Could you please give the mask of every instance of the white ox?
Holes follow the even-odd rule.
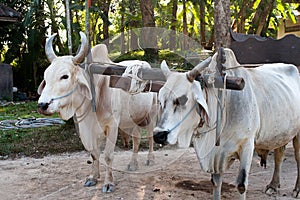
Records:
[[[140,130],[141,126],[145,126],[148,132],[149,142],[150,145],[149,150],[148,159],[146,164],[150,165],[154,162],[152,133],[154,127],[154,123],[152,119],[156,113],[155,105],[157,97],[155,93],[146,93],[134,95],[130,95],[122,90],[109,87],[109,77],[101,75],[94,75],[95,97],[97,108],[96,112],[92,112],[91,99],[92,99],[90,87],[89,78],[85,70],[81,69],[78,65],[84,58],[87,52],[88,44],[86,37],[81,31],[80,33],[82,42],[80,52],[75,56],[56,56],[53,50],[52,43],[55,34],[48,39],[45,47],[47,56],[51,64],[44,72],[44,80],[40,85],[37,92],[41,95],[38,101],[39,112],[46,115],[50,115],[56,112],[60,114],[61,118],[65,120],[69,119],[75,114],[77,118],[81,140],[86,150],[90,152],[93,160],[92,168],[92,172],[85,182],[85,186],[91,186],[96,184],[97,180],[100,176],[99,168],[100,146],[105,139],[104,159],[106,163],[106,171],[104,184],[102,188],[102,192],[112,192],[114,188],[112,169],[113,154],[119,128],[133,136],[134,148],[131,160],[128,166],[128,170],[136,170],[138,166],[137,160],[137,156],[140,139]],[[105,45],[97,45],[92,50],[92,58],[94,62],[111,62]],[[149,65],[146,61],[126,61],[119,64],[126,65],[138,64]]]
[[[235,159],[240,159],[240,166],[237,178],[237,186],[241,199],[245,199],[249,173],[254,149],[262,151],[275,150],[275,167],[273,177],[270,183],[266,188],[267,193],[275,192],[280,185],[280,169],[284,154],[284,146],[292,139],[297,163],[298,175],[292,196],[297,197],[300,191],[299,166],[300,168],[299,145],[300,121],[300,81],[298,72],[295,66],[288,64],[266,64],[256,68],[238,68],[225,70],[228,76],[243,77],[245,81],[245,88],[241,91],[225,90],[225,95],[223,117],[221,123],[220,145],[215,147],[216,137],[217,89],[205,87],[201,88],[200,82],[194,80],[197,75],[210,73],[216,71],[216,52],[209,65],[198,65],[191,71],[187,73],[171,72],[164,61],[161,66],[167,80],[159,93],[158,101],[160,102],[159,119],[154,131],[154,141],[163,144],[176,144],[180,147],[189,147],[193,135],[193,144],[202,170],[212,174],[213,192],[214,199],[220,199],[221,193],[222,175]],[[229,49],[225,49],[226,59],[225,68],[239,66],[233,52]]]

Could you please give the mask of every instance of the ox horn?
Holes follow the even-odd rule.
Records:
[[[45,48],[45,52],[47,57],[50,62],[52,62],[56,57],[57,59],[57,57],[53,49],[52,43],[54,38],[57,34],[58,33],[55,33],[49,37],[46,41]]]
[[[211,61],[211,57],[209,57],[200,63],[189,72],[187,74],[187,79],[191,82],[193,82],[197,76],[199,76],[204,69],[209,65]]]
[[[88,43],[86,35],[82,32],[80,32],[81,40],[81,44],[80,49],[76,56],[74,56],[73,60],[74,64],[77,64],[81,62],[85,57],[88,51],[89,44]]]

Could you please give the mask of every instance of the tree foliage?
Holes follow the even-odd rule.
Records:
[[[146,49],[150,55],[157,54],[158,49],[168,49],[172,51],[180,49],[193,51],[186,43],[185,39],[179,38],[175,35],[181,34],[193,39],[207,49],[214,49],[214,6],[217,1],[213,0],[99,0],[93,0],[89,10],[90,26],[90,41],[92,46],[102,42],[111,43],[115,49],[123,54],[130,51],[139,49],[143,43],[140,39],[142,34],[139,28],[146,26],[160,27],[171,31],[167,32],[162,31],[148,40],[156,43],[157,50]],[[68,54],[66,31],[67,23],[65,15],[65,0],[0,0],[0,2],[14,9],[22,14],[22,19],[15,24],[0,24],[0,47],[1,61],[14,65],[15,86],[28,90],[35,91],[44,71],[48,64],[44,51],[45,38],[53,33],[58,33],[55,43],[55,49],[59,55]],[[276,37],[279,21],[279,17],[297,22],[292,10],[299,10],[299,3],[289,4],[282,0],[230,0],[231,25],[236,32],[247,33]],[[70,5],[73,51],[77,50],[80,38],[78,33],[85,30],[85,21],[86,17],[84,0],[70,0]],[[115,43],[111,42],[113,37]]]

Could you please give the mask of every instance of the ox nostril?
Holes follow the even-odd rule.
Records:
[[[38,108],[44,110],[44,111],[48,109],[49,103],[38,103]]]
[[[154,141],[159,144],[165,145],[169,143],[167,142],[168,134],[171,132],[169,131],[161,131],[159,132],[155,132],[153,136],[154,137]]]

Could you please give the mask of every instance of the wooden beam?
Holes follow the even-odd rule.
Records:
[[[118,88],[123,89],[123,90],[128,92],[130,89],[131,82],[131,78],[127,77],[117,76],[113,75],[111,76],[110,77],[110,82],[109,87]],[[158,92],[164,84],[164,82],[158,81],[152,81],[148,83],[147,82],[145,89],[144,88],[143,92]]]
[[[111,77],[110,75],[110,82],[109,87],[115,88],[119,88],[125,90],[123,91],[128,91],[130,90],[131,80],[130,78],[126,77],[124,77],[112,75]]]
[[[103,65],[95,64],[91,64],[90,68],[91,72],[96,74],[111,75],[121,75],[125,72],[126,68],[125,67],[121,67],[112,65]]]
[[[152,69],[146,68],[140,68],[138,71],[138,77],[144,80],[148,80],[161,81],[166,81],[166,78],[161,69],[157,68],[150,68]]]
[[[120,77],[124,72],[126,68],[118,66],[108,66],[96,64],[92,64],[90,67],[91,72],[96,74],[100,74],[107,75],[111,76],[111,87],[121,88],[125,90],[125,91],[129,91],[131,82],[131,78]],[[137,75],[140,78],[144,80],[152,80],[152,87],[157,89],[151,89],[151,91],[154,90],[157,92],[161,87],[166,79],[161,69],[157,68],[150,68],[152,69],[144,68],[140,68]],[[243,78],[237,77],[233,77],[227,76],[226,81],[226,89],[239,90],[243,90],[245,83]],[[215,79],[214,87],[219,88],[223,88],[224,80],[224,76],[216,76]],[[208,87],[213,87],[213,85],[207,84],[208,75],[203,75],[205,76],[200,76],[195,79],[199,80],[203,79],[206,83]],[[150,84],[149,87],[150,89]]]
[[[110,78],[110,82],[109,87],[122,89],[125,91],[130,91],[131,79],[132,78],[119,76],[111,75]],[[226,79],[226,89],[237,90],[242,90],[245,85],[244,78],[228,77]],[[161,81],[152,81],[148,83],[143,91],[144,92],[159,92],[159,91],[163,86],[165,82]],[[224,77],[219,76],[215,78],[215,82],[214,85],[210,84],[207,83],[208,77],[209,76],[207,76],[203,78],[204,80],[206,84],[207,87],[211,87],[222,88],[224,87]],[[203,79],[199,76],[196,80],[198,80]]]
[[[226,89],[237,90],[241,90],[244,88],[245,84],[245,82],[243,78],[239,77],[235,77],[227,76],[226,79]],[[222,88],[224,87],[224,81],[225,77],[223,76],[216,76],[214,82],[214,84],[208,84],[209,75],[205,75],[202,77],[197,77],[196,80],[203,78],[207,87],[211,87]]]
[[[126,67],[117,66],[113,65],[105,65],[95,64],[91,64],[90,69],[92,73],[106,75],[118,75],[120,76],[125,72],[126,68]],[[153,80],[164,81],[166,80],[164,75],[161,70],[162,69],[156,68],[150,68],[152,69],[146,68],[139,68],[137,76],[140,78],[144,80]]]
[[[144,92],[150,91],[151,92],[159,92],[159,91],[163,86],[165,82],[159,81],[151,81],[153,82],[149,82],[146,86],[144,90]]]

